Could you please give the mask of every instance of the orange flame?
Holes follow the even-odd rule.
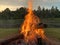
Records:
[[[41,27],[41,29],[39,28],[38,30],[37,26],[40,22],[40,19],[35,15],[34,14],[32,10],[32,2],[31,1],[33,0],[29,0],[28,5],[29,3],[29,7],[28,12],[29,12],[25,17],[25,19],[21,29],[21,32],[24,36],[24,40],[27,42],[32,42],[33,41],[34,42],[35,41],[36,43],[37,39],[38,37],[39,39],[39,37],[43,39],[45,39],[44,31]]]

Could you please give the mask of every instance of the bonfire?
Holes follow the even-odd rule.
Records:
[[[42,28],[38,28],[37,24],[38,26],[39,22],[40,24],[41,22],[40,18],[36,16],[32,10],[32,0],[29,0],[28,5],[28,11],[27,9],[28,13],[25,17],[25,19],[21,27],[21,32],[19,33],[24,35],[24,39],[23,42],[28,45],[37,45],[38,41],[37,39],[39,39],[39,38],[43,40],[47,40],[47,39],[44,33],[44,29]]]

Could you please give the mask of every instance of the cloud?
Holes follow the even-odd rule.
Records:
[[[0,4],[10,5],[14,5],[16,6],[19,5],[17,6],[22,5],[26,6],[28,1],[29,0],[0,0]],[[43,4],[54,3],[60,2],[60,0],[33,0],[34,5],[35,3],[38,4]]]
[[[19,1],[17,0],[0,0],[0,4],[9,5],[18,5],[19,3]]]
[[[1,10],[7,7],[9,7],[11,10],[11,8],[14,9],[20,6],[24,6],[27,7],[28,6],[27,2],[29,1],[27,0],[0,0],[0,7],[3,7],[1,8],[0,8]],[[33,0],[33,7],[34,9],[38,7],[39,6],[43,7],[47,7],[50,8],[52,6],[56,6],[60,8],[59,3],[60,5],[60,0]],[[2,5],[3,6],[1,6],[1,5]]]
[[[0,5],[0,11],[2,11],[7,8],[9,8],[11,10],[16,10],[17,8],[24,7],[22,6],[18,6],[6,5]]]
[[[46,2],[53,3],[60,2],[60,0],[43,0],[41,1],[48,3]]]

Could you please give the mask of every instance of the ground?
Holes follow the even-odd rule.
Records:
[[[60,40],[60,28],[46,28],[45,31],[46,35],[51,38],[53,38],[59,40]]]
[[[0,28],[0,41],[11,37],[17,34],[18,32],[18,28]]]
[[[60,45],[60,28],[46,28],[45,31],[45,33],[47,37],[52,44],[53,45]]]
[[[60,45],[60,28],[45,28],[44,31],[45,29],[45,33],[47,37],[50,41],[54,43],[54,45]],[[10,38],[18,34],[18,28],[0,28],[0,41],[5,39]]]

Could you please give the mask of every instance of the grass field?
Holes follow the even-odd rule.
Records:
[[[50,37],[55,38],[59,40],[60,40],[60,28],[46,28],[45,31],[46,35]],[[18,33],[18,29],[16,28],[6,28],[8,29],[4,28],[0,28],[0,39],[8,36],[14,34]]]
[[[0,28],[0,39],[7,37],[10,35],[12,35],[18,33],[18,29],[16,28]]]
[[[47,36],[55,39],[60,41],[60,28],[48,28],[44,30],[46,31],[45,32]]]

